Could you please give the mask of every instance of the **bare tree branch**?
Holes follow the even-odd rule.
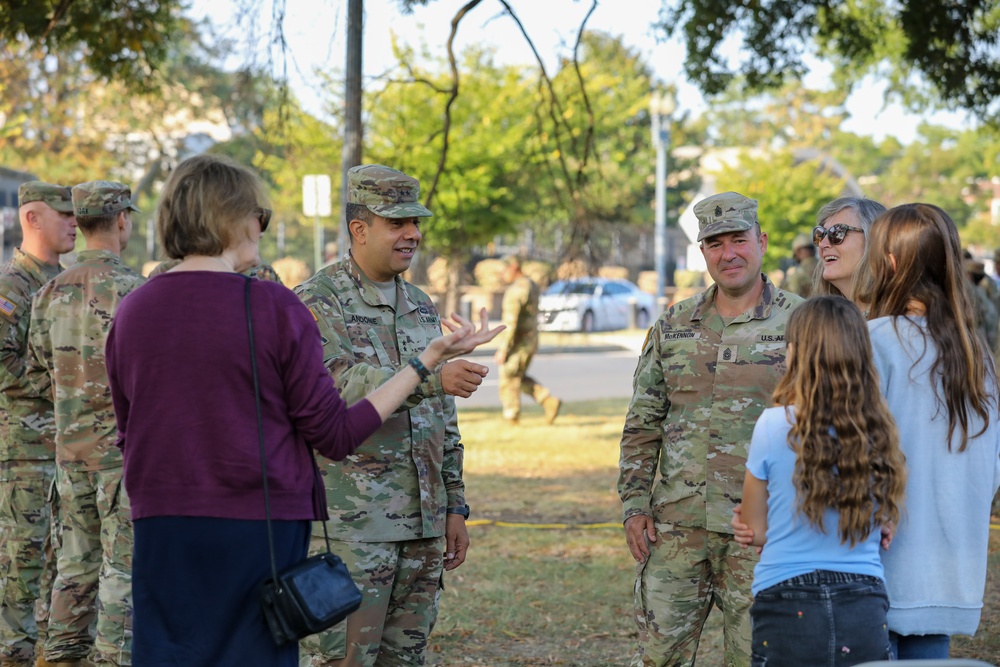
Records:
[[[45,31],[39,39],[40,44],[45,42],[56,26],[66,13],[71,5],[73,4],[74,0],[62,0],[56,8],[51,19],[48,24]]]
[[[539,68],[542,79],[549,93],[549,114],[553,123],[553,132],[559,156],[560,166],[575,202],[578,196],[575,186],[575,179],[572,178],[565,156],[561,134],[561,128],[564,121],[562,109],[551,79],[547,73],[544,63],[533,42],[522,23],[506,0],[499,0],[518,27],[534,55]],[[570,139],[572,144],[573,138],[570,132]]]
[[[452,78],[452,85],[445,105],[442,132],[442,149],[436,172],[427,193],[425,205],[429,208],[433,201],[440,178],[446,166],[451,124],[451,108],[459,93],[459,73],[454,52],[454,40],[460,23],[467,13],[480,4],[482,0],[470,0],[456,13],[451,22],[451,29],[447,44],[448,57]]]
[[[597,0],[593,0],[590,8],[580,24],[574,46],[572,62],[579,84],[588,117],[588,121],[583,149],[580,159],[580,163],[577,173],[577,181],[578,187],[582,188],[583,184],[584,174],[593,145],[594,132],[596,123],[594,113],[589,99],[579,63],[579,49],[585,29],[587,23],[597,6]]]

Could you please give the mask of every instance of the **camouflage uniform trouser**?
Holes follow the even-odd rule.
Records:
[[[499,383],[499,393],[503,409],[503,418],[511,420],[519,419],[520,413],[522,392],[533,397],[536,402],[540,404],[550,395],[550,391],[530,377],[526,375],[527,369],[534,355],[533,350],[515,350],[507,356],[505,363],[500,366]]]
[[[385,667],[424,665],[429,636],[437,617],[445,537],[396,542],[370,543],[331,541],[331,550],[342,558],[362,592],[362,606],[340,624],[321,634],[308,637],[301,642],[303,657],[300,664],[310,667]],[[314,537],[311,544],[311,554],[325,549],[323,539]]]
[[[56,508],[61,540],[56,552],[57,572],[52,591],[48,637],[45,642],[45,658],[52,662],[72,661],[87,658],[93,645],[99,661],[116,665],[131,665],[132,612],[131,573],[133,542],[129,503],[122,482],[122,467],[95,471],[70,471],[60,468],[56,472],[57,503]],[[96,618],[96,641],[91,635],[90,629]]]
[[[54,461],[0,461],[0,595],[0,657],[21,661],[33,661],[36,642],[44,635],[48,614],[48,604],[54,570],[51,545],[52,525],[49,502],[55,466]]]
[[[632,667],[690,667],[694,665],[701,634],[713,603],[724,612],[725,667],[748,667],[750,663],[751,629],[749,610],[752,602],[751,587],[753,571],[757,558],[754,551],[740,546],[729,535],[698,528],[690,528],[656,523],[657,541],[650,543],[650,555],[644,564],[638,564],[635,591],[635,615],[639,630],[639,648],[631,663]]]

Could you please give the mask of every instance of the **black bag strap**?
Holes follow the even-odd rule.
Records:
[[[255,403],[263,488],[269,551],[272,574],[272,580],[280,586],[277,573],[269,498],[269,491],[265,452],[258,368],[256,358],[254,336],[251,313],[250,298],[251,283],[255,279],[247,277],[245,284],[245,304],[247,320],[252,374],[255,398]],[[311,458],[313,477],[313,493],[321,477],[312,447],[308,447]],[[322,523],[327,553],[331,552],[327,526],[324,519]]]

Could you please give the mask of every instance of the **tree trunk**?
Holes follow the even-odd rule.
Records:
[[[345,74],[344,132],[342,152],[341,197],[338,250],[342,255],[350,246],[350,237],[347,229],[346,210],[348,187],[348,170],[352,167],[361,164],[363,139],[361,118],[362,106],[362,52],[363,30],[363,0],[348,0],[347,40]]]

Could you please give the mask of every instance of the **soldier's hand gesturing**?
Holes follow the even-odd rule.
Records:
[[[640,514],[629,517],[624,524],[627,544],[634,559],[638,562],[643,563],[649,555],[649,543],[657,540],[653,518],[647,515]]]
[[[476,391],[488,372],[488,367],[483,365],[464,360],[447,361],[441,369],[442,386],[445,393],[451,395],[466,398]]]

